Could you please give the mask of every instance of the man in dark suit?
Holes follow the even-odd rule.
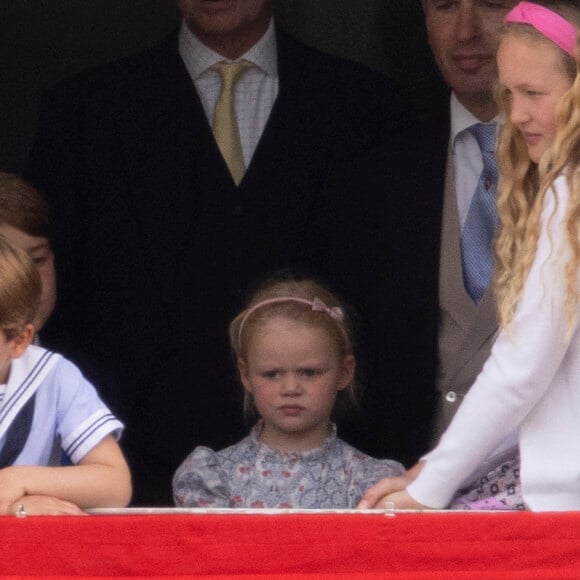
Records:
[[[309,246],[309,217],[318,201],[321,184],[342,166],[409,122],[409,107],[396,88],[381,76],[306,47],[274,28],[269,0],[178,0],[184,22],[178,34],[145,53],[66,82],[46,100],[26,176],[48,195],[58,228],[56,252],[60,279],[59,302],[52,327],[52,344],[61,349],[88,352],[118,373],[120,385],[119,414],[126,424],[125,445],[134,474],[135,504],[170,504],[171,477],[182,460],[197,444],[218,448],[236,442],[246,431],[242,418],[241,397],[227,343],[227,324],[239,310],[250,284],[272,270],[306,261],[317,249]],[[239,81],[235,101],[245,168],[242,180],[236,184],[212,134],[211,123],[221,85],[214,64],[242,58],[252,65]]]
[[[497,107],[492,94],[497,74],[495,56],[503,17],[516,1],[510,0],[494,2],[422,0],[429,41],[437,65],[452,93],[450,101],[438,116],[389,141],[386,146],[371,152],[363,162],[350,168],[328,191],[335,203],[324,203],[325,213],[321,221],[327,248],[322,256],[337,256],[326,260],[328,275],[361,310],[366,332],[368,407],[375,412],[372,426],[381,455],[392,457],[412,466],[443,432],[489,354],[497,327],[495,308],[490,280],[480,300],[470,297],[464,284],[460,238],[482,169],[482,153],[469,128],[475,124],[491,125],[492,133],[497,133]],[[486,250],[491,255],[491,243]]]

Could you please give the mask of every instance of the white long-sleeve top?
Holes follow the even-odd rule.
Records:
[[[429,507],[443,507],[447,505],[456,489],[470,476],[508,434],[519,427],[519,442],[521,457],[520,473],[524,500],[530,509],[539,511],[580,510],[580,337],[577,324],[573,327],[571,338],[566,339],[569,324],[565,306],[566,288],[564,269],[570,255],[563,224],[568,206],[568,185],[565,176],[560,176],[546,194],[536,255],[512,321],[507,329],[499,334],[488,360],[437,447],[424,458],[426,463],[419,477],[407,489],[415,500]]]

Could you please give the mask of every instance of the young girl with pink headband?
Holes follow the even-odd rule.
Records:
[[[230,325],[230,341],[244,389],[246,416],[259,419],[249,436],[229,448],[216,452],[206,447],[197,447],[185,460],[176,473],[172,484],[176,505],[186,507],[345,509],[356,507],[365,490],[380,478],[401,474],[405,468],[395,461],[374,459],[360,452],[337,437],[335,424],[330,420],[336,408],[355,401],[355,365],[351,324],[345,309],[331,292],[312,280],[286,280],[267,282]]]
[[[579,1],[557,1],[521,2],[508,13],[498,51],[499,100],[506,118],[497,153],[501,174],[498,196],[499,231],[496,240],[495,288],[501,328],[489,358],[439,444],[403,477],[383,480],[368,491],[360,505],[365,508],[391,500],[397,508],[444,508],[450,504],[485,509],[580,510],[580,333],[579,329],[580,257],[580,84],[576,59],[576,41],[580,20]]]

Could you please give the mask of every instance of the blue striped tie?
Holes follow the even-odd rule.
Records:
[[[469,295],[476,304],[480,301],[491,279],[493,267],[492,242],[498,221],[497,212],[497,189],[498,171],[494,154],[496,125],[479,123],[467,128],[479,144],[482,155],[483,169],[471,202],[461,236],[461,249],[464,285]]]

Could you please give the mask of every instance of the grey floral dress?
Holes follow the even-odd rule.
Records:
[[[395,461],[375,459],[364,454],[337,437],[336,427],[332,424],[331,432],[320,448],[304,452],[282,452],[268,447],[258,439],[263,425],[260,421],[247,437],[236,444],[223,450],[216,452],[206,447],[197,447],[185,460],[176,472],[173,481],[173,492],[176,505],[186,507],[269,508],[347,509],[356,507],[365,490],[382,478],[400,475],[404,472],[403,466]]]

